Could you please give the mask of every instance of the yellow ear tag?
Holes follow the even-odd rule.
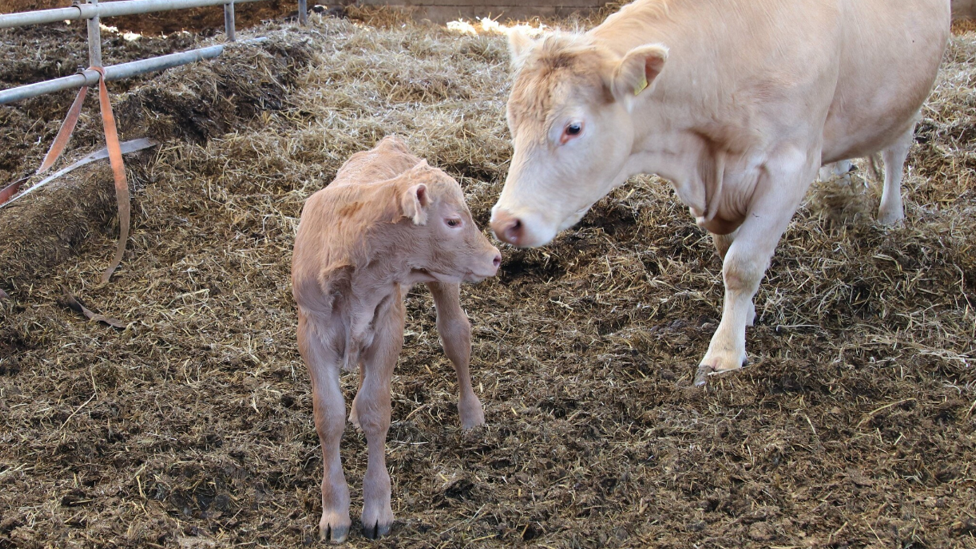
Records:
[[[634,95],[636,96],[648,86],[648,83],[645,75],[639,83],[635,86],[634,91]]]

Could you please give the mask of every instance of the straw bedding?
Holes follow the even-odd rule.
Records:
[[[506,249],[499,277],[462,290],[462,302],[472,321],[474,386],[485,406],[488,426],[463,433],[457,422],[454,374],[438,343],[430,297],[420,288],[410,295],[406,345],[398,366],[388,447],[397,520],[392,536],[374,544],[353,533],[351,547],[976,547],[976,309],[976,95],[976,34],[961,27],[952,40],[936,90],[923,112],[904,187],[907,223],[889,230],[873,222],[880,189],[861,165],[851,184],[817,183],[786,234],[756,300],[757,324],[746,334],[752,365],[695,390],[690,379],[720,316],[722,268],[708,240],[662,180],[640,176],[599,202],[579,225],[542,250]],[[146,135],[161,142],[153,151],[126,159],[134,194],[133,230],[121,268],[108,286],[95,283],[111,255],[117,230],[107,168],[85,168],[0,212],[0,313],[0,548],[305,546],[316,543],[322,457],[312,424],[308,377],[297,351],[289,274],[292,241],[303,200],[330,180],[346,157],[395,132],[418,154],[459,179],[478,224],[485,227],[511,154],[503,113],[509,83],[506,44],[498,35],[462,36],[408,22],[393,13],[358,11],[353,21],[313,17],[310,29],[275,22],[245,33],[271,37],[264,45],[234,48],[220,59],[112,86],[124,139]],[[58,94],[0,109],[0,175],[10,181],[30,173],[53,136],[71,94]],[[7,51],[79,50],[77,27],[3,33]],[[356,514],[366,461],[363,436],[349,427],[342,450]],[[116,56],[186,48],[204,37],[176,35],[112,43]],[[126,322],[123,331],[87,321],[61,304],[65,287],[96,311]],[[54,59],[0,67],[3,85],[59,71]],[[81,155],[100,143],[92,99],[73,144]],[[348,403],[355,389],[355,374],[342,378]]]

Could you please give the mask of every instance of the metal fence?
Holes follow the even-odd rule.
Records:
[[[227,41],[236,40],[234,8],[235,4],[262,0],[168,0],[121,0],[99,4],[98,0],[87,0],[87,3],[77,3],[70,7],[0,15],[0,28],[6,28],[82,19],[87,20],[89,55],[89,64],[93,67],[102,67],[101,37],[99,24],[101,18],[201,7],[223,5]],[[105,80],[110,81],[190,63],[219,56],[225,46],[217,45],[208,47],[104,67]],[[78,74],[0,91],[0,105],[52,92],[95,84],[100,77],[97,71],[89,69]],[[306,0],[298,0],[299,18],[302,24],[307,24],[307,9]]]

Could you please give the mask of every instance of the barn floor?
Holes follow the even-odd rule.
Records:
[[[757,324],[746,334],[751,366],[696,390],[691,379],[720,316],[721,268],[709,241],[662,180],[639,177],[600,202],[581,223],[543,250],[506,249],[499,277],[463,290],[462,300],[474,327],[473,374],[489,425],[465,433],[458,428],[454,375],[438,344],[430,298],[421,288],[410,295],[406,343],[394,384],[394,416],[388,444],[396,522],[392,536],[374,543],[354,531],[349,547],[891,547],[976,548],[976,73],[976,33],[960,29],[952,41],[935,94],[922,115],[905,185],[907,224],[888,230],[873,222],[880,189],[862,165],[851,184],[817,183],[784,238],[756,300]],[[275,22],[242,34],[271,36],[264,45],[235,48],[219,60],[111,86],[124,139],[149,135],[163,143],[151,152],[126,158],[133,192],[133,230],[121,268],[108,285],[97,283],[112,254],[117,233],[109,171],[103,166],[84,168],[0,213],[0,316],[0,548],[85,547],[296,547],[316,544],[322,457],[312,423],[308,377],[295,346],[296,317],[289,287],[290,249],[303,199],[330,180],[345,158],[396,132],[419,154],[458,178],[483,229],[505,176],[510,150],[503,112],[508,87],[507,48],[501,36],[461,36],[388,18],[369,24],[313,16],[311,29]],[[35,169],[72,97],[71,92],[0,107],[0,181],[15,180]],[[0,32],[4,59],[1,86],[73,72],[84,46],[78,26]],[[206,37],[181,34],[132,41],[110,38],[109,63],[192,46]],[[350,427],[343,438],[343,456],[357,521],[366,451],[363,436]],[[99,145],[96,101],[90,99],[72,147],[78,157]],[[61,304],[66,288],[93,309],[126,323],[121,331],[86,319]],[[355,373],[342,379],[348,403],[355,389]]]

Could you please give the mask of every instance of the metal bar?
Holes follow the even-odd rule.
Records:
[[[87,20],[88,43],[89,49],[89,66],[98,67],[102,67],[102,59],[101,40],[99,24],[100,20],[98,16]],[[88,5],[98,7],[98,0],[88,0]]]
[[[303,26],[308,24],[308,19],[307,0],[298,0],[299,22]]]
[[[95,17],[110,17],[148,13],[162,11],[221,5],[225,4],[228,0],[119,0],[96,5],[90,4],[81,4],[70,7],[0,15],[0,28],[4,28],[58,22],[67,20],[88,19]],[[234,0],[238,3],[261,1],[263,0]]]
[[[105,81],[117,80],[140,74],[161,70],[202,60],[217,57],[223,50],[223,44],[209,47],[105,67]],[[62,90],[95,85],[98,81],[98,73],[93,70],[86,70],[78,74],[33,84],[21,86],[0,91],[0,105],[44,94]],[[260,38],[246,43],[265,41]]]
[[[224,12],[226,39],[231,42],[236,41],[235,24],[235,17],[234,0],[232,0],[228,3],[224,4]]]

